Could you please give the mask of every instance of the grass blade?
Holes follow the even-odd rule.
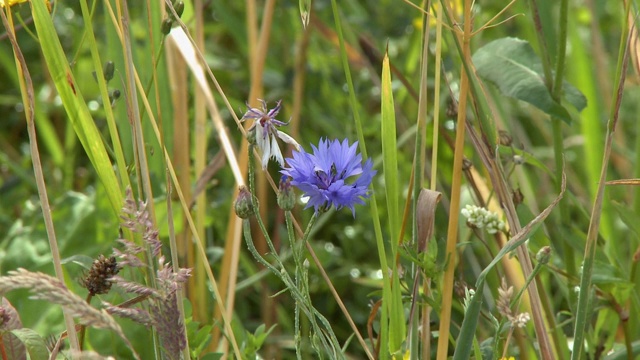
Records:
[[[124,194],[113,171],[112,166],[101,137],[79,88],[75,84],[75,79],[68,63],[55,29],[50,15],[44,2],[36,1],[30,3],[32,7],[33,17],[45,62],[70,120],[77,135],[105,188],[115,214],[119,214]]]

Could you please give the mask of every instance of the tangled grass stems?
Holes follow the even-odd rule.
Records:
[[[37,272],[31,272],[21,268],[8,272],[8,275],[0,277],[0,294],[4,294],[13,290],[22,289],[29,289],[32,299],[43,300],[60,306],[83,325],[101,329],[107,329],[115,332],[125,343],[132,352],[135,358],[139,359],[138,355],[118,324],[106,310],[98,310],[89,305],[84,299],[72,292],[61,282],[55,278],[43,273]]]

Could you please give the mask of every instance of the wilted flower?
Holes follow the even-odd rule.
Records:
[[[356,153],[358,142],[350,146],[346,138],[341,144],[338,140],[330,141],[321,138],[318,148],[312,145],[313,155],[302,150],[293,152],[293,158],[287,158],[288,168],[284,168],[281,173],[292,178],[291,184],[302,190],[309,199],[306,208],[313,206],[316,212],[327,209],[334,205],[337,209],[344,207],[350,208],[355,217],[354,204],[364,204],[364,199],[370,196],[368,188],[376,171],[372,169],[372,161],[368,158],[363,167],[361,154]]]
[[[461,214],[467,218],[467,224],[472,227],[480,228],[485,228],[489,234],[494,234],[500,231],[505,231],[505,223],[501,220],[497,214],[486,209],[475,205],[468,205],[463,209],[461,210]]]
[[[299,144],[290,136],[276,128],[289,124],[275,119],[281,108],[281,100],[279,100],[273,109],[268,110],[267,103],[263,100],[258,100],[262,103],[262,108],[252,108],[248,105],[248,109],[240,121],[253,118],[254,122],[249,131],[255,138],[256,144],[262,154],[262,168],[266,169],[270,158],[275,158],[280,165],[284,167],[284,160],[276,139],[276,136],[285,142],[294,146],[298,151],[300,148]]]

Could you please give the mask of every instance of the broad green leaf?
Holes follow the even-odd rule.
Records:
[[[25,328],[20,329],[12,330],[10,332],[18,338],[25,346],[29,354],[31,360],[45,360],[49,358],[49,353],[44,340],[41,336],[31,329]]]
[[[571,123],[571,115],[563,105],[554,101],[545,84],[541,61],[528,42],[515,38],[503,38],[491,42],[476,51],[473,57],[473,62],[480,77],[495,84],[504,95],[527,102],[548,114],[559,118],[568,123]],[[578,111],[582,111],[587,105],[587,101],[584,95],[577,89],[565,81],[563,87],[564,99],[575,107]]]

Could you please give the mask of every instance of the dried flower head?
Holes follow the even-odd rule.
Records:
[[[176,271],[165,260],[164,256],[159,256],[158,261],[158,269],[156,273],[156,288],[151,288],[144,285],[128,281],[118,276],[113,277],[112,281],[120,288],[128,293],[146,297],[149,311],[141,309],[120,307],[106,304],[106,311],[111,314],[130,319],[147,326],[153,326],[158,332],[162,346],[169,359],[179,359],[182,350],[187,346],[183,320],[178,309],[177,293],[191,275],[191,269],[180,268]]]
[[[164,349],[167,353],[170,359],[179,359],[183,349],[187,346],[183,320],[179,312],[176,293],[188,279],[191,275],[191,269],[179,269],[175,273],[169,263],[164,263],[164,257],[159,258],[159,268],[157,272],[157,279],[159,291],[159,295],[150,299],[150,313],[153,325],[157,329]]]
[[[159,255],[162,247],[162,243],[159,239],[159,232],[155,227],[150,214],[146,208],[148,203],[142,201],[136,202],[133,197],[131,189],[127,187],[126,194],[125,203],[122,209],[121,219],[123,220],[122,226],[143,235],[143,240],[148,243],[152,250],[152,256],[155,257]]]
[[[94,308],[83,299],[69,290],[64,284],[57,279],[43,273],[37,272],[31,272],[21,268],[20,269],[8,272],[8,275],[0,277],[0,295],[13,290],[20,289],[29,289],[32,295],[31,299],[44,300],[62,306],[70,315],[78,319],[80,324],[97,328],[109,329],[115,332],[127,345],[131,349],[133,349],[129,341],[118,324],[113,317],[104,310],[99,310]],[[139,359],[138,355],[134,352],[134,358]]]
[[[498,214],[488,210],[485,208],[474,205],[468,205],[463,209],[461,210],[461,214],[467,218],[467,224],[468,226],[480,229],[485,228],[489,234],[493,234],[504,231],[506,227],[504,222],[499,218]]]
[[[262,106],[261,108],[252,108],[247,104],[248,109],[240,121],[251,119],[255,120],[249,131],[250,136],[254,136],[255,143],[262,154],[262,168],[266,169],[270,158],[275,158],[280,165],[284,167],[284,160],[276,139],[276,136],[283,141],[292,145],[299,151],[300,146],[295,139],[276,128],[289,124],[275,119],[281,108],[281,100],[278,101],[273,109],[267,109],[267,103],[263,100],[259,99]]]
[[[501,315],[507,318],[513,317],[513,315],[510,304],[514,289],[512,286],[508,286],[504,277],[502,279],[501,286],[498,290],[498,298],[496,302],[496,307]]]
[[[100,255],[98,259],[94,260],[88,274],[80,280],[80,284],[87,289],[92,296],[99,294],[105,294],[109,292],[112,284],[111,277],[115,276],[119,271],[119,266],[114,256],[107,258],[102,255]]]
[[[321,139],[317,148],[312,144],[313,154],[309,154],[303,150],[293,152],[293,158],[287,158],[288,167],[283,169],[281,173],[292,178],[291,184],[302,190],[309,199],[306,208],[313,206],[316,212],[326,210],[333,206],[338,209],[345,207],[350,208],[355,217],[354,205],[359,204],[364,204],[364,199],[370,197],[369,186],[376,171],[372,169],[373,164],[370,158],[362,165],[362,156],[357,151],[358,141],[350,146],[347,139],[341,142],[337,140],[330,141]]]
[[[498,290],[498,298],[496,302],[496,307],[501,315],[509,321],[511,322],[511,326],[514,327],[523,328],[530,319],[530,315],[526,312],[520,313],[515,314],[511,308],[511,303],[514,292],[513,286],[508,286],[504,277],[502,279],[501,286]]]
[[[146,310],[138,308],[127,308],[123,307],[115,306],[107,302],[103,302],[102,304],[104,308],[109,314],[117,316],[122,318],[126,318],[143,325],[147,327],[152,326],[151,316]]]

